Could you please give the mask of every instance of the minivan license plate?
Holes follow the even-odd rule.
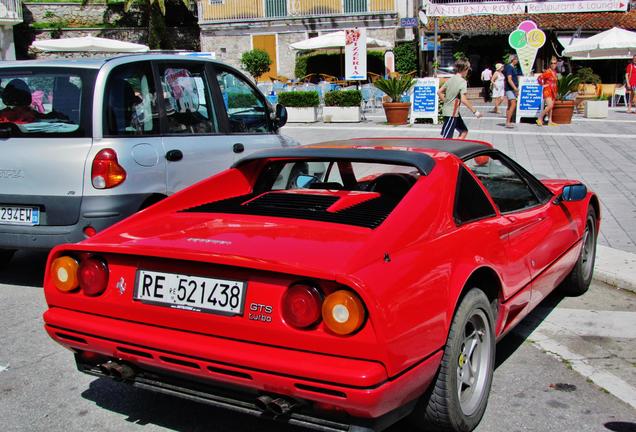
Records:
[[[138,270],[134,295],[134,299],[147,303],[174,308],[202,312],[236,315],[241,315],[243,311],[246,288],[246,282],[202,277],[178,274]]]
[[[30,226],[39,225],[39,208],[28,207],[8,206],[0,205],[0,224],[6,224],[23,225]]]

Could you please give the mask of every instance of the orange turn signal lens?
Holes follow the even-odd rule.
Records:
[[[345,290],[340,290],[332,293],[325,298],[322,307],[322,314],[323,320],[328,329],[339,335],[348,335],[358,330],[364,322],[366,313],[363,303],[355,293]]]
[[[51,279],[54,284],[60,291],[67,292],[74,290],[79,287],[78,272],[79,264],[74,258],[67,256],[63,256],[54,260],[51,266]]]

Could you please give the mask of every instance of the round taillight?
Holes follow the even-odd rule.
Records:
[[[289,287],[283,296],[282,301],[282,313],[284,321],[295,328],[306,328],[315,325],[320,320],[321,314],[322,295],[319,289],[313,286],[305,284],[296,284]]]
[[[109,274],[107,264],[102,260],[95,257],[90,257],[85,259],[80,263],[78,273],[79,285],[82,291],[88,296],[96,296],[101,294],[105,290],[108,283]]]
[[[355,293],[345,290],[340,290],[332,293],[325,298],[322,307],[322,317],[324,322],[328,329],[337,334],[342,335],[350,334],[358,330],[364,322],[365,318],[365,311],[363,303]]]
[[[52,263],[51,268],[51,280],[58,290],[65,292],[71,291],[75,289],[79,286],[78,275],[78,262],[74,258],[67,256],[57,257]]]

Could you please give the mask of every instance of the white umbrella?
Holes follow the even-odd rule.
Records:
[[[576,60],[626,59],[636,55],[636,32],[626,30],[615,27],[588,38],[575,42],[570,45],[566,46],[563,52],[564,56],[571,57]]]
[[[345,44],[345,31],[339,31],[337,32],[331,33],[308,39],[290,45],[290,48],[296,50],[310,50],[336,48],[344,48]],[[390,42],[373,38],[367,37],[367,47],[376,48],[392,48],[392,44]]]
[[[33,47],[46,52],[115,52],[119,53],[146,52],[150,49],[145,45],[98,37],[87,36],[85,37],[66,38],[58,39],[41,40],[33,42]]]

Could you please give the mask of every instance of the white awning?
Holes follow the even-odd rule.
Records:
[[[564,56],[570,57],[574,60],[593,60],[616,59],[627,59],[636,55],[636,32],[633,32],[615,27],[614,28],[565,46],[563,53]]]
[[[33,42],[32,46],[42,51],[49,52],[102,52],[133,53],[146,52],[150,49],[145,45],[104,38],[89,36],[84,37],[68,38],[57,39],[41,40]]]
[[[290,45],[290,48],[296,50],[310,50],[336,48],[344,48],[345,44],[345,31],[337,31],[339,32],[330,33],[295,43]],[[367,37],[367,48],[385,48],[389,49],[393,47],[390,42],[373,38]]]

